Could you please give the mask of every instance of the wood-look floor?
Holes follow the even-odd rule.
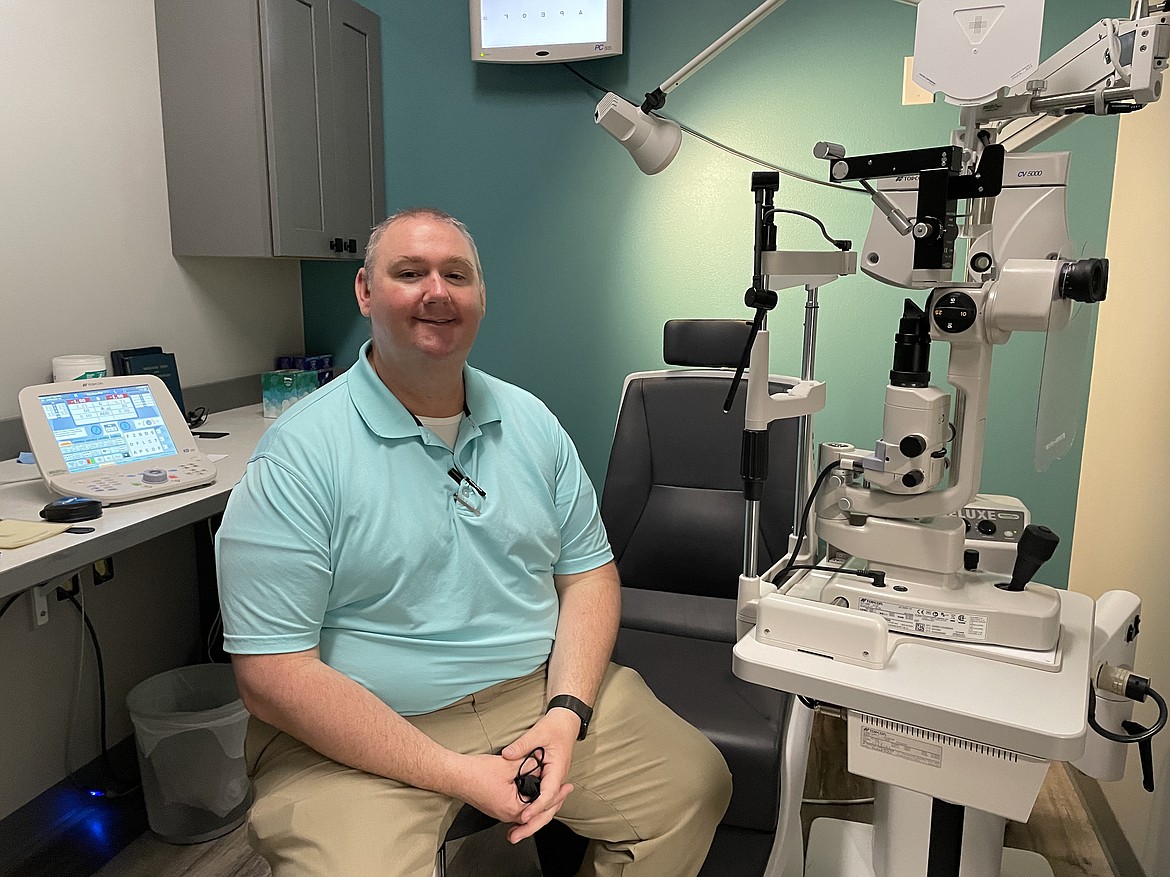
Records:
[[[1046,856],[1056,877],[1115,877],[1064,765],[1056,764],[1050,771],[1028,824],[1009,823],[1006,841],[1008,847],[1034,851]],[[99,877],[269,877],[269,868],[248,846],[243,827],[216,841],[190,846],[171,846],[148,834],[142,836],[98,872]],[[817,800],[850,800],[872,796],[872,784],[845,771],[844,722],[818,716],[811,750],[806,798]],[[512,847],[504,840],[502,826],[465,839],[449,860],[449,877],[540,877],[534,846],[529,842]],[[866,822],[871,819],[871,805],[838,806],[806,804],[802,809],[806,840],[811,819],[823,816]]]

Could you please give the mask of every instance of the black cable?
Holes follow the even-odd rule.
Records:
[[[708,144],[739,158],[799,180],[835,190],[868,194],[865,189],[837,184],[818,179],[766,161],[731,147],[675,119],[671,119],[686,133]],[[567,63],[560,64],[579,79],[603,95],[611,91],[590,79]],[[661,118],[669,118],[657,113],[653,113]]]
[[[886,572],[878,570],[858,570],[840,567],[825,566],[814,564],[797,564],[787,568],[791,570],[811,570],[829,572],[837,574],[867,578],[879,585],[885,585]]]
[[[761,218],[765,221],[777,213],[795,215],[809,220],[817,225],[824,239],[835,247],[843,251],[850,250],[852,242],[844,239],[835,239],[830,236],[824,223],[816,216],[806,212],[794,209],[772,207],[766,211]]]
[[[98,672],[100,717],[101,721],[100,733],[101,755],[103,765],[110,777],[119,783],[127,784],[114,769],[109,757],[107,734],[107,699],[103,658],[97,636],[88,616],[72,594],[67,594],[59,588],[57,592],[63,594],[79,612],[85,624],[94,649]],[[24,592],[11,596],[0,608],[0,619],[4,615]]]
[[[1151,738],[1161,731],[1167,725],[1168,711],[1166,700],[1152,688],[1148,689],[1147,693],[1159,707],[1159,715],[1153,726],[1138,733],[1130,735],[1117,733],[1104,728],[1097,722],[1095,713],[1096,699],[1094,685],[1090,680],[1089,693],[1089,700],[1088,723],[1093,730],[1101,736],[1110,741],[1126,744],[1138,743]]]
[[[580,72],[568,63],[562,63],[562,66],[575,76],[603,95],[610,92],[610,90],[598,84]]]
[[[846,186],[828,182],[807,175],[766,161],[728,146],[689,126],[675,120],[683,131],[698,139],[724,151],[732,155],[775,171],[797,180],[839,191],[868,194],[863,188]]]
[[[122,778],[114,768],[110,759],[107,736],[107,701],[106,684],[103,658],[96,632],[87,614],[72,594],[59,590],[78,611],[87,629],[94,650],[98,676],[99,689],[100,741],[102,765],[112,780],[116,783],[129,788],[116,790],[105,789],[105,795],[122,794],[138,786]]]
[[[98,676],[99,689],[100,729],[100,738],[102,757],[109,769],[108,756],[107,733],[107,702],[104,665],[101,649],[95,631],[87,614],[72,594],[64,594],[71,604],[77,609],[88,631],[95,654]]]
[[[819,473],[803,509],[798,533],[787,564],[776,577],[782,581],[795,567],[795,563],[806,535],[809,518],[814,500],[828,475],[840,465],[840,461],[832,461]]]

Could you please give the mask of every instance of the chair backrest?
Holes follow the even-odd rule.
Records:
[[[721,411],[733,374],[729,368],[636,373],[626,380],[600,508],[625,587],[712,597],[734,598],[743,563],[745,509],[740,466],[746,387],[741,385],[731,412]],[[769,474],[760,515],[760,571],[785,554],[792,527],[797,444],[795,420],[774,421],[769,430]],[[674,350],[667,360],[701,361],[701,355],[681,357]],[[770,392],[778,392],[787,385],[772,380]],[[714,355],[707,358],[723,363],[727,357]],[[746,329],[737,336],[746,340]]]

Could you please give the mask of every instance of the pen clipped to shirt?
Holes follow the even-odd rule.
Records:
[[[453,466],[447,473],[458,486],[453,499],[477,516],[482,513],[482,502],[487,493],[468,476],[461,472]]]

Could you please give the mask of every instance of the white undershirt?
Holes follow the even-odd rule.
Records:
[[[441,418],[418,416],[418,420],[426,427],[434,432],[453,451],[464,414],[461,412],[455,415]]]

